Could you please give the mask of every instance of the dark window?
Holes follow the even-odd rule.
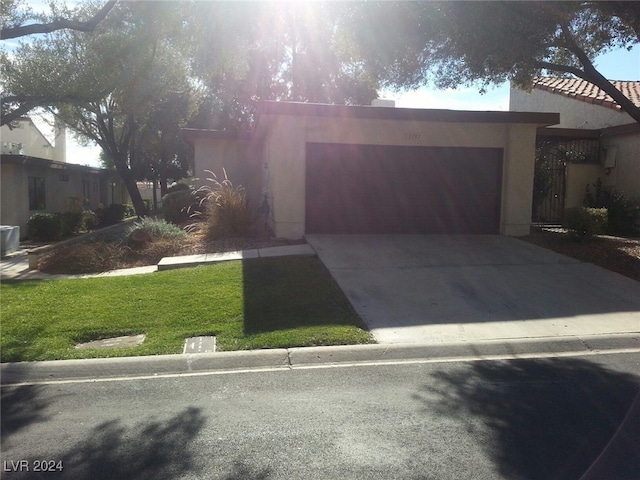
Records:
[[[29,210],[43,210],[46,208],[45,203],[45,179],[41,177],[28,177],[29,193]]]
[[[83,181],[83,189],[84,201],[84,205],[89,205],[91,196],[90,191],[90,185],[89,181]]]
[[[59,180],[62,182],[69,182],[69,175],[65,174],[60,174],[59,176]]]

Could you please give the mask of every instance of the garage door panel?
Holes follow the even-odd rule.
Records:
[[[501,190],[502,149],[486,149],[320,144],[307,144],[307,166],[306,229],[308,233],[497,233],[499,226]]]

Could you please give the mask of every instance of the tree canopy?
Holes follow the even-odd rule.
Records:
[[[579,77],[599,87],[612,97],[631,117],[640,122],[640,110],[599,72],[593,63],[596,56],[614,49],[630,48],[640,42],[640,9],[632,2],[455,2],[387,2],[350,4],[350,12],[345,18],[356,38],[360,53],[373,75],[386,86],[401,89],[409,89],[431,83],[440,88],[477,84],[482,89],[490,85],[510,81],[524,89],[531,89],[533,78],[547,72],[557,75]]]

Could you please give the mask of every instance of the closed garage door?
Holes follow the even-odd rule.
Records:
[[[503,149],[472,148],[385,146],[308,143],[306,147],[306,233],[462,233],[494,234],[499,233]]]

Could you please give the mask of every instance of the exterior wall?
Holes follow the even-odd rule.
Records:
[[[519,125],[506,126],[508,133],[506,142],[503,177],[501,231],[502,235],[517,236],[530,234],[532,204],[533,198],[533,182],[535,159],[536,125]]]
[[[531,221],[532,183],[534,165],[536,124],[509,125],[505,124],[458,123],[447,123],[368,119],[274,115],[265,116],[260,119],[267,120],[270,126],[265,140],[264,153],[266,188],[271,205],[271,225],[277,237],[301,238],[305,231],[305,142],[389,145],[482,147],[504,148],[501,233],[507,235],[524,235],[529,233]]]
[[[595,183],[599,177],[603,176],[603,170],[600,165],[590,164],[580,164],[568,163],[567,169],[565,197],[564,208],[578,207],[583,205],[587,187]]]
[[[510,92],[510,111],[545,112],[560,112],[560,124],[552,126],[552,128],[600,129],[612,126],[634,123],[634,119],[627,114],[610,108],[592,104],[546,91],[533,88],[531,93],[512,88]]]
[[[627,198],[640,200],[640,133],[634,134],[602,137],[601,142],[601,146],[606,150],[612,146],[617,147],[615,159],[615,167],[607,174],[602,175],[603,183],[605,186],[613,188],[616,192],[624,194]]]
[[[46,165],[46,161],[37,165],[30,164],[27,159],[22,165],[3,161],[0,167],[1,173],[0,181],[1,203],[1,221],[3,225],[16,225],[20,227],[21,237],[27,237],[27,222],[32,214],[44,212],[52,213],[64,211],[70,206],[71,198],[79,199],[83,208],[94,210],[101,204],[106,205],[113,203],[126,203],[128,196],[123,195],[124,187],[111,173],[101,170],[82,167],[67,168],[64,164],[54,164]],[[41,210],[29,210],[29,177],[44,178],[45,200],[45,208]]]
[[[56,148],[51,144],[30,119],[20,119],[18,127],[10,129],[8,125],[3,125],[0,129],[0,137],[3,142],[8,142],[21,143],[23,146],[20,154],[33,157],[64,162],[66,154],[66,145],[64,139],[64,128],[61,129],[56,137]],[[11,153],[3,151],[2,153]]]
[[[258,157],[251,154],[248,142],[232,138],[209,138],[205,135],[197,137],[193,142],[194,146],[194,173],[196,180],[196,187],[211,186],[211,182],[205,180],[213,175],[208,172],[213,172],[219,180],[223,180],[225,170],[229,180],[236,186],[242,185],[246,191],[250,206],[258,207],[262,199],[262,181],[260,169],[260,161]]]
[[[2,225],[19,226],[21,236],[26,236],[26,225],[30,215],[29,206],[27,170],[18,165],[8,165],[2,164],[0,167],[0,222]]]

